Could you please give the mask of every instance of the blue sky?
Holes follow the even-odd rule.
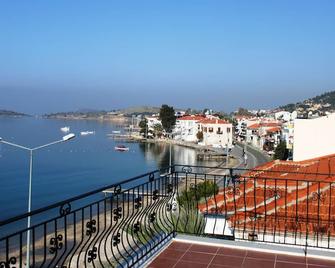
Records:
[[[306,0],[258,1],[173,0],[135,1],[20,1],[0,1],[0,107],[31,113],[41,113],[89,108],[111,109],[137,105],[159,105],[166,103],[179,107],[192,107],[196,108],[211,107],[218,110],[231,111],[241,106],[251,108],[270,108],[278,105],[301,100],[335,88],[335,1],[329,0],[310,1]]]

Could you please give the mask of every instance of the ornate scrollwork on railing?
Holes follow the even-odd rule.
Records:
[[[121,219],[122,215],[122,207],[119,207],[113,210],[114,217],[114,221],[119,221],[117,220]]]
[[[114,247],[118,245],[121,241],[120,238],[121,238],[121,234],[119,233],[118,233],[114,236],[113,237],[113,242],[114,240],[113,245]]]
[[[324,202],[326,197],[326,194],[321,192],[320,193],[318,192],[313,192],[312,195],[312,201],[317,201]]]
[[[279,189],[270,189],[269,192],[270,197],[277,199],[281,198],[282,194],[282,191]]]
[[[150,173],[149,176],[149,182],[153,182],[155,178],[155,177],[154,173]]]
[[[154,212],[150,214],[149,220],[152,224],[156,219],[156,213]]]
[[[50,243],[51,247],[50,246],[49,251],[52,255],[53,254],[57,251],[61,249],[62,249],[63,245],[63,236],[61,234],[57,235],[57,236],[50,239]]]
[[[135,209],[138,209],[142,207],[142,198],[140,195],[139,197],[135,198],[134,202],[135,200]]]
[[[235,187],[229,186],[228,189],[227,193],[230,195],[239,196],[240,194],[240,189],[239,187]]]
[[[93,247],[93,249],[88,251],[88,260],[86,260],[90,263],[97,258],[97,247]]]
[[[140,227],[140,223],[141,222],[137,221],[138,222],[133,225],[133,230],[136,235],[140,230],[141,228]]]
[[[15,257],[11,257],[7,262],[3,261],[4,262],[0,262],[0,268],[15,268],[15,266],[11,266],[16,264],[16,259]]]
[[[71,211],[71,205],[70,203],[66,203],[64,204],[60,207],[60,211],[59,209],[60,216],[64,216],[68,215]]]
[[[86,225],[87,230],[86,231],[86,235],[89,236],[96,232],[96,226],[95,228],[96,222],[97,221],[93,219],[93,220],[87,222]]]
[[[157,189],[153,191],[153,197],[152,198],[154,201],[158,199],[159,197],[159,192]]]
[[[254,232],[250,233],[248,235],[248,240],[251,241],[257,241],[258,239],[258,235]]]
[[[183,166],[185,167],[182,167],[182,172],[187,173],[191,173],[192,172],[192,168],[187,166]]]
[[[119,184],[120,185],[116,185],[114,188],[114,194],[116,194],[116,195],[121,193],[121,185]]]

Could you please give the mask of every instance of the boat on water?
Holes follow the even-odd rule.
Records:
[[[70,127],[66,127],[68,126],[60,128],[61,131],[65,133],[68,133],[70,131]]]
[[[83,131],[79,133],[83,136],[96,134],[95,133],[95,131]]]
[[[129,151],[129,147],[127,147],[123,145],[118,145],[113,148],[117,151],[121,151],[124,152],[125,151]]]
[[[119,130],[115,130],[111,132],[114,134],[120,134],[122,132]]]

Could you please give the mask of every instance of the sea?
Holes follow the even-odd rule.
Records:
[[[37,209],[99,188],[108,186],[126,179],[158,169],[169,165],[170,146],[165,144],[145,143],[127,143],[114,140],[107,135],[115,131],[125,132],[125,125],[120,125],[109,121],[89,120],[70,120],[48,119],[33,117],[21,117],[17,118],[5,117],[0,117],[0,137],[4,140],[31,148],[59,140],[65,135],[60,129],[65,126],[70,128],[70,132],[77,136],[72,140],[54,145],[35,151],[33,157],[32,202],[32,210]],[[29,172],[29,152],[24,150],[0,143],[0,221],[27,212]],[[172,163],[177,164],[198,165],[196,164],[211,165],[216,163],[201,162],[197,160],[196,152],[192,149],[179,146],[172,146]],[[130,148],[126,153],[117,151],[113,148],[120,143]],[[79,135],[83,131],[94,131],[94,135]]]

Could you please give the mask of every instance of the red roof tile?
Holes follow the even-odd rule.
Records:
[[[184,116],[177,119],[178,120],[187,120],[200,121],[204,119],[206,117],[199,115],[194,115],[196,116],[189,115],[188,116]]]
[[[202,124],[231,124],[225,120],[219,119],[206,119],[208,118],[204,119],[201,121],[199,122]]]

